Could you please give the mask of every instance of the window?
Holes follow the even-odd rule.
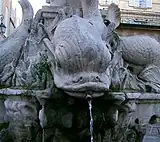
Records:
[[[129,6],[143,8],[152,8],[152,0],[129,0]]]
[[[145,9],[146,5],[146,0],[139,0],[139,7],[144,7]]]
[[[105,4],[109,4],[108,5],[112,3],[114,3],[118,5],[119,4],[119,0],[105,0]]]

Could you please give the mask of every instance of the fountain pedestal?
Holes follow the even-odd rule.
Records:
[[[5,99],[1,100],[2,101],[1,106],[5,107],[3,116],[0,123],[9,123],[8,128],[4,129],[0,132],[8,131],[9,130],[11,138],[15,138],[15,141],[19,142],[24,140],[37,142],[42,140],[42,128],[40,128],[40,123],[38,117],[38,112],[41,108],[36,98],[46,99],[45,109],[44,113],[45,113],[47,121],[44,130],[44,141],[51,140],[51,139],[56,142],[58,140],[70,142],[75,141],[77,138],[81,141],[88,141],[90,136],[89,127],[89,120],[90,120],[87,101],[84,100],[80,101],[74,98],[69,97],[63,98],[63,94],[59,94],[59,98],[47,98],[45,94],[41,95],[24,95],[23,97],[18,95],[3,95]],[[159,110],[160,94],[143,93],[128,93],[124,94],[119,92],[111,94],[124,96],[128,99],[118,104],[118,100],[108,100],[107,101],[108,97],[103,97],[93,101],[93,121],[94,119],[93,127],[94,129],[93,134],[94,138],[94,142],[99,142],[102,140],[105,142],[109,141],[120,142],[119,140],[129,142],[137,140],[141,142],[145,133],[148,124],[150,119],[154,115],[159,115]],[[1,138],[4,138],[2,132],[1,134]]]

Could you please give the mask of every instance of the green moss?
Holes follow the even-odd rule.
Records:
[[[0,131],[3,129],[7,129],[9,127],[9,123],[0,123]]]

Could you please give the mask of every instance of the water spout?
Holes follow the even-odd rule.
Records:
[[[92,109],[92,99],[91,95],[88,94],[86,97],[86,98],[88,101],[90,114],[90,130],[91,138],[91,142],[93,142],[93,122]]]
[[[92,98],[92,96],[88,94],[87,93],[86,98],[87,100],[91,100]]]

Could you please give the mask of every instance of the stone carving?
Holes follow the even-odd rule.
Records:
[[[160,43],[155,39],[151,37],[147,36],[140,35],[138,36],[122,37],[113,31],[108,37],[107,39],[110,43],[113,51],[118,48],[121,50],[123,59],[124,59],[125,64],[125,68],[128,70],[126,76],[126,80],[123,85],[123,89],[135,91],[152,92],[159,92],[159,64]],[[110,6],[107,12],[112,14],[108,14],[108,17],[109,23],[113,21],[113,19],[115,23],[119,24],[120,17],[118,15],[115,20],[109,15],[113,14],[115,14],[110,12],[114,11],[111,6]]]
[[[25,42],[26,39],[28,35],[28,31],[33,18],[33,10],[29,2],[25,0],[23,0],[19,2],[23,10],[23,15],[22,22],[18,28],[7,38],[4,40],[0,42],[1,48],[0,59],[1,57],[0,64],[0,72],[2,72],[2,71],[5,66],[6,65],[12,62],[19,54],[20,50]]]
[[[132,118],[132,114],[136,108],[136,101],[130,101],[125,93],[128,91],[143,91],[145,92],[150,91],[159,92],[159,43],[154,39],[150,37],[139,36],[129,37],[121,37],[114,31],[120,25],[120,11],[117,5],[111,4],[108,9],[107,20],[103,19],[98,8],[98,0],[65,1],[65,0],[46,1],[51,4],[39,10],[33,19],[33,10],[28,0],[20,0],[23,11],[23,19],[21,24],[13,34],[1,42],[0,55],[1,60],[0,69],[0,94],[3,98],[5,113],[1,124],[2,128],[0,136],[0,141],[13,141],[17,142],[26,141],[36,142],[43,141],[48,141],[58,142],[56,141],[70,142],[79,141],[88,142],[90,138],[90,117],[88,109],[87,96],[92,100],[93,107],[92,111],[93,115],[93,134],[94,142],[102,142],[114,141],[112,142],[142,141],[145,132],[142,124],[136,118]],[[75,6],[81,2],[81,6]],[[132,141],[129,136],[133,136]],[[76,11],[80,12],[78,15]]]

